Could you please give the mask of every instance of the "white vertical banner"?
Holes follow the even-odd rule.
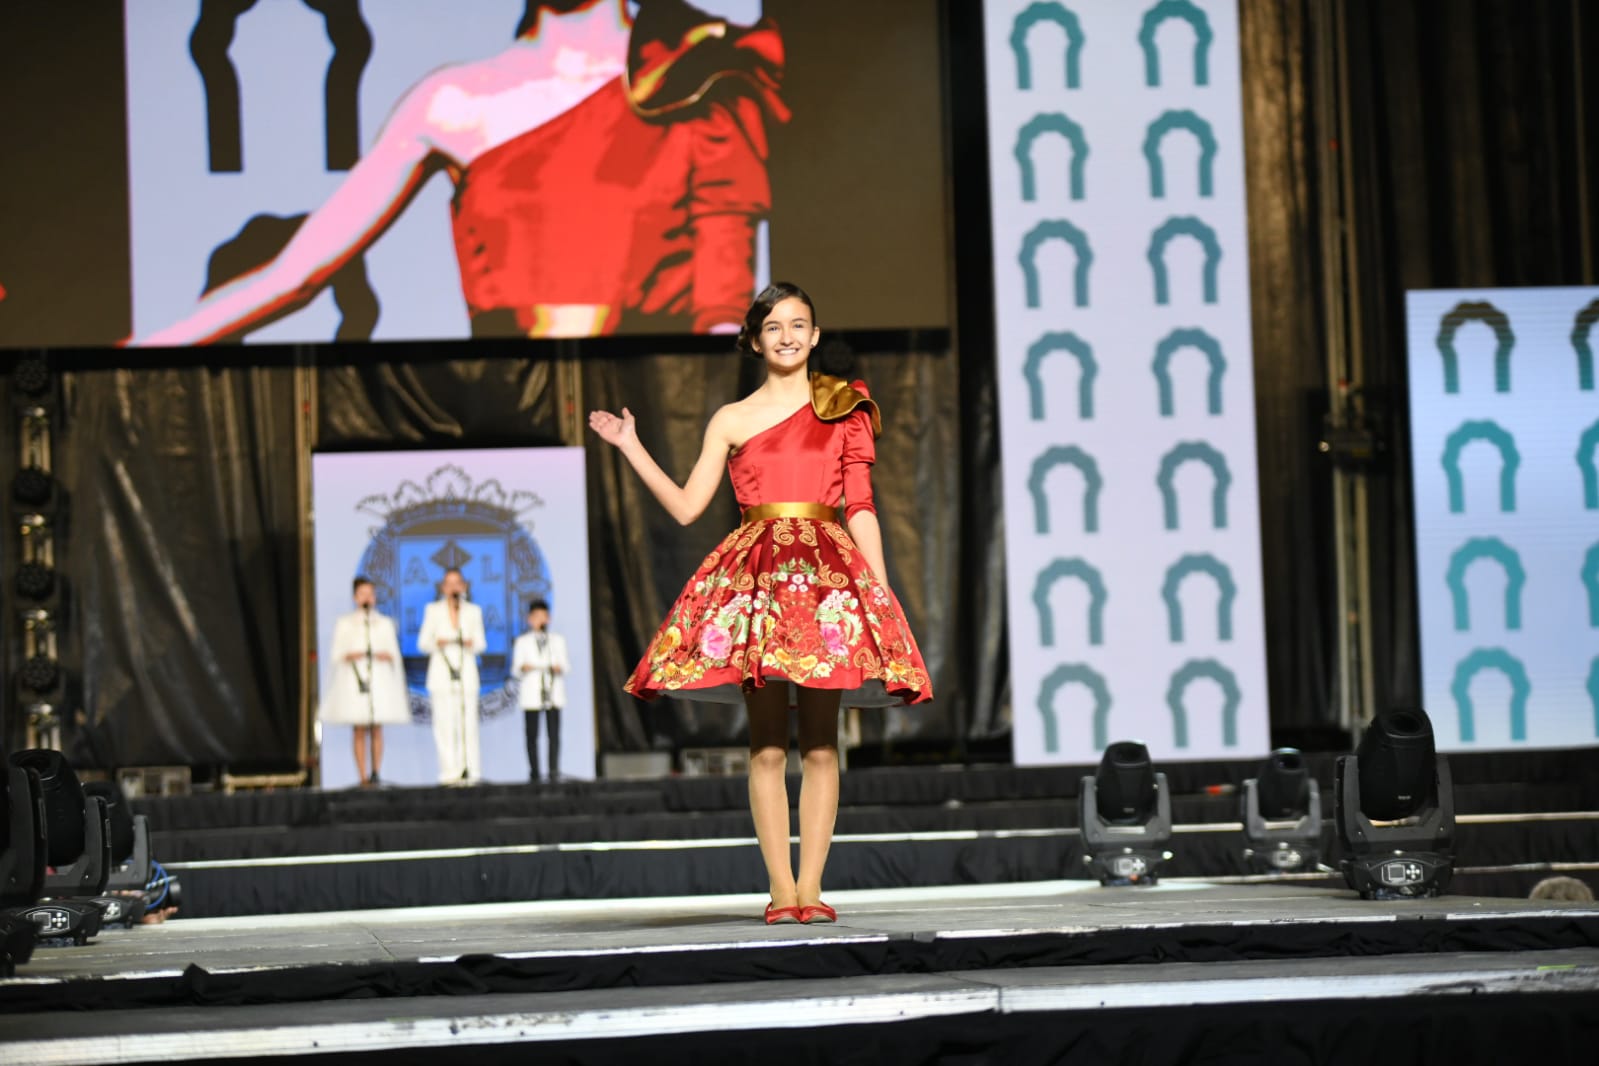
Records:
[[[1261,756],[1269,744],[1261,579],[1237,13],[1235,0],[985,0],[986,65],[1015,757],[1023,765],[1095,762],[1110,741],[1141,739],[1158,760]]]
[[[1599,287],[1410,292],[1407,296],[1410,413],[1423,698],[1440,749],[1453,751],[1589,746],[1599,743],[1599,394],[1595,381],[1594,350],[1599,341]]]

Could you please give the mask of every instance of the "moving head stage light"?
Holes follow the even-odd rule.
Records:
[[[1107,747],[1096,773],[1080,779],[1079,816],[1084,862],[1104,886],[1156,884],[1158,866],[1173,857],[1165,848],[1171,837],[1171,802],[1165,774],[1155,771],[1145,745],[1135,742],[1116,742]]]
[[[1446,890],[1453,872],[1455,816],[1448,757],[1436,754],[1430,720],[1423,710],[1387,711],[1373,719],[1354,754],[1338,758],[1335,781],[1336,822],[1344,856],[1340,863],[1347,883],[1365,899],[1401,899],[1440,895]]]
[[[1321,789],[1312,778],[1300,752],[1292,747],[1272,751],[1262,766],[1259,777],[1244,780],[1241,801],[1241,817],[1247,843],[1242,855],[1252,872],[1267,874],[1318,870],[1319,866],[1322,825]]]

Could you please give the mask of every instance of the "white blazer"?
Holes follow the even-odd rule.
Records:
[[[538,646],[538,635],[530,630],[517,638],[514,644],[511,674],[518,681],[520,707],[524,710],[560,709],[565,706],[566,698],[565,674],[570,668],[566,640],[558,633],[545,630],[546,644],[542,651]],[[524,666],[531,668],[524,673]]]
[[[479,685],[478,658],[483,652],[486,640],[481,607],[464,600],[459,605],[459,628],[451,624],[448,602],[441,600],[427,603],[417,640],[419,652],[430,656],[426,684],[429,689],[445,689],[451,685],[450,667],[453,663],[460,672],[462,684],[470,692],[476,692]],[[442,639],[448,642],[445,649],[439,649],[437,642]]]
[[[399,641],[393,620],[375,611],[368,614],[358,610],[336,619],[332,641],[328,691],[323,694],[319,716],[325,723],[350,725],[389,724],[408,724],[411,719]],[[375,659],[376,653],[388,653],[389,662]],[[361,692],[362,679],[369,679],[369,692]],[[352,663],[346,658],[354,652],[362,657]],[[375,657],[369,663],[365,656],[369,646]]]

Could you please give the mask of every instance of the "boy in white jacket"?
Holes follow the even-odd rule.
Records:
[[[513,650],[512,673],[519,681],[520,706],[523,710],[531,781],[540,781],[537,736],[540,715],[544,720],[548,742],[547,763],[550,781],[558,780],[560,714],[565,702],[565,675],[570,667],[565,638],[549,630],[550,612],[548,604],[542,600],[534,600],[529,605],[527,620],[529,629],[516,639]]]

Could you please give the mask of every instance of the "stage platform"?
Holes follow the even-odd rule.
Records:
[[[747,785],[743,777],[672,777],[664,779],[331,791],[307,790],[144,798],[133,806],[151,819],[156,857],[181,878],[186,918],[542,900],[582,900],[760,891],[765,882],[749,822]],[[1024,768],[988,765],[879,768],[845,772],[828,878],[838,890],[1066,880],[1084,875],[1075,808],[1078,782],[1092,767]],[[1465,894],[1524,897],[1538,879],[1558,870],[1599,883],[1599,748],[1465,756],[1452,759],[1458,812],[1456,890]],[[1247,874],[1236,787],[1259,768],[1257,762],[1167,764],[1176,828],[1167,876],[1214,878]],[[1330,805],[1334,755],[1306,758]],[[1322,856],[1332,866],[1338,853],[1328,806]],[[798,776],[789,779],[791,800],[799,794]]]
[[[1576,1062],[1599,1034],[1599,905],[1453,897],[1394,904],[1362,901],[1349,892],[1281,883],[1238,884],[1168,881],[1152,888],[1108,889],[1084,882],[832,892],[841,919],[835,926],[766,926],[757,919],[764,900],[755,895],[536,903],[195,920],[107,933],[84,947],[41,949],[16,978],[0,983],[0,1043],[6,1063],[131,1063],[353,1056],[349,1061],[393,1061],[443,1046],[474,1061],[703,1061],[929,1061],[965,1048],[971,1062],[1111,1061],[1136,1044],[1143,1062],[1186,1061],[1219,1025],[1245,1048],[1280,1027],[1303,1051],[1340,1032],[1331,1049],[1409,1054],[1502,1047],[1505,1036],[1535,1030],[1540,1047]],[[1272,1053],[1273,1062],[1346,1060]]]

